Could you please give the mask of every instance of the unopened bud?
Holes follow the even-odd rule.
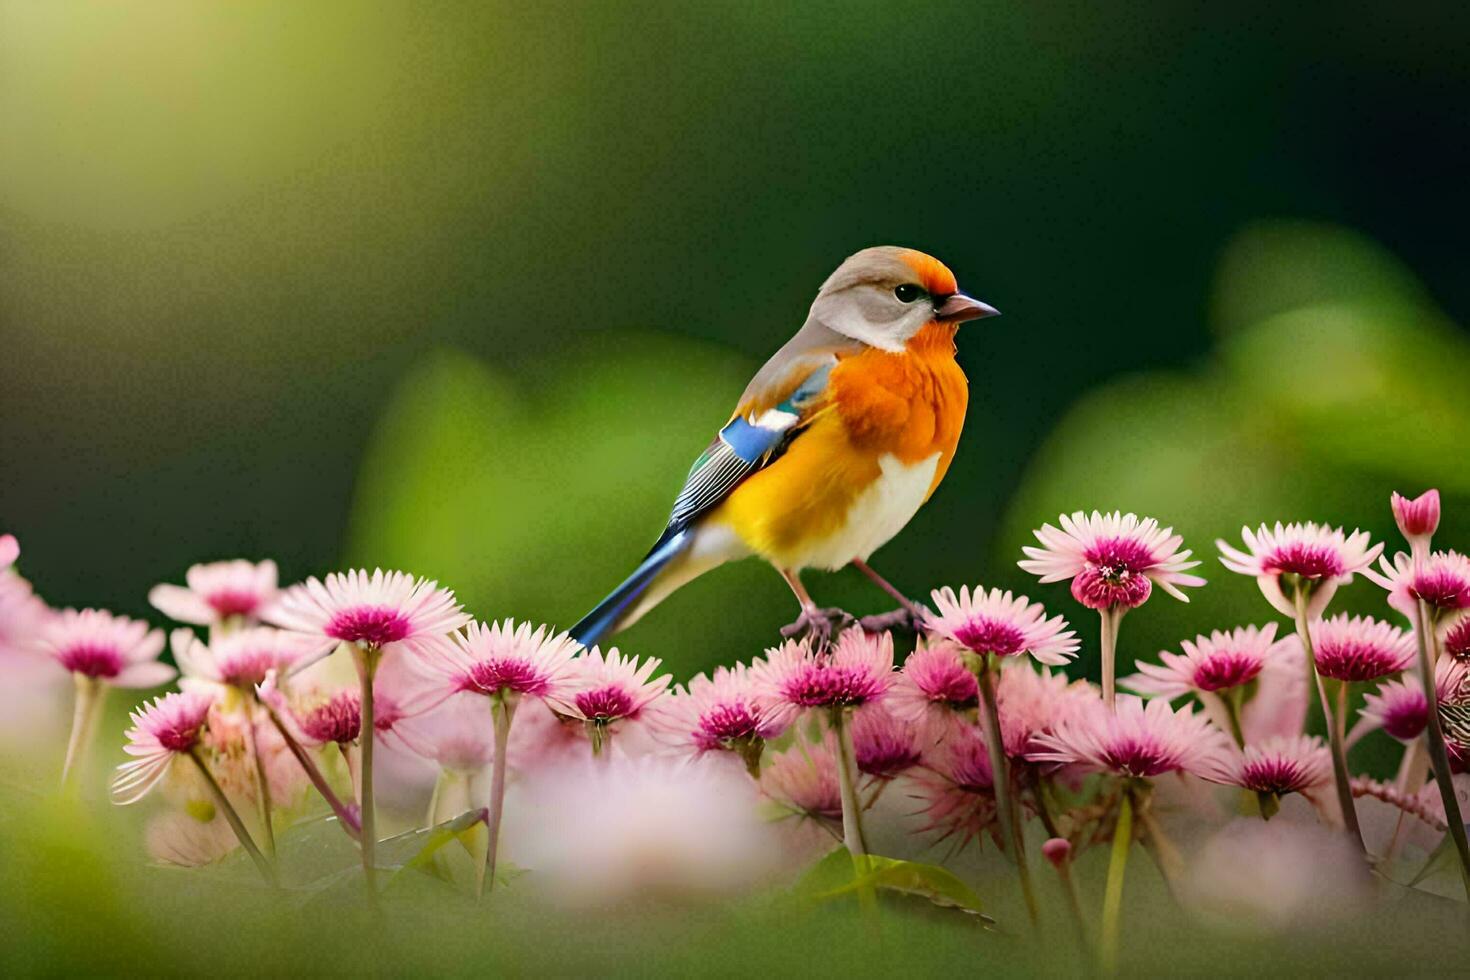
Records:
[[[1068,840],[1059,837],[1049,839],[1043,844],[1041,850],[1046,859],[1055,866],[1060,868],[1068,861],[1072,847]]]

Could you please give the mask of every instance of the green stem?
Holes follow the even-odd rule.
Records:
[[[486,887],[494,890],[499,838],[504,803],[509,734],[516,705],[505,695],[494,700],[491,705],[494,737],[494,758],[492,764],[492,784],[487,825],[489,837],[485,863]]]
[[[1415,608],[1415,632],[1418,639],[1418,654],[1421,679],[1428,709],[1428,721],[1425,731],[1433,772],[1443,801],[1449,833],[1458,853],[1463,886],[1470,899],[1470,844],[1453,784],[1449,760],[1440,719],[1435,676],[1438,657],[1437,640],[1434,634],[1434,622],[1425,603],[1419,600]]]
[[[1132,791],[1125,787],[1121,797],[1115,827],[1107,876],[1102,915],[1100,950],[1101,970],[1106,975],[1111,976],[1117,973],[1118,935],[1125,871],[1132,838]]]
[[[339,798],[307,751],[290,733],[270,706],[263,703],[268,717],[318,792],[333,810],[344,829],[355,841],[360,838],[360,821]]]
[[[259,749],[256,727],[256,702],[252,692],[244,692],[247,747],[253,761],[263,835],[267,851],[273,859],[276,855],[276,846],[273,827],[273,809],[269,783],[264,761]]]
[[[360,734],[361,762],[359,804],[361,831],[359,841],[367,891],[370,904],[376,902],[376,877],[375,854],[376,835],[375,802],[373,780],[373,754],[375,738],[375,709],[373,687],[380,651],[374,648],[354,647],[355,658],[360,680]]]
[[[1243,687],[1232,688],[1222,699],[1230,731],[1238,746],[1243,748],[1245,744],[1241,719],[1241,701],[1243,694]]]
[[[851,857],[855,874],[861,883],[858,889],[859,904],[866,910],[875,909],[875,897],[871,884],[864,882],[871,870],[867,857],[867,848],[861,821],[861,809],[856,788],[858,773],[854,746],[844,707],[834,706],[831,711],[831,723],[838,746],[838,768],[843,830],[843,841]]]
[[[1070,916],[1074,924],[1078,943],[1084,958],[1091,954],[1091,943],[1076,884],[1070,873],[1070,855],[1054,865],[1066,899]]]
[[[187,753],[201,774],[216,803],[217,807],[231,827],[242,846],[253,860],[266,883],[274,887],[278,885],[273,867],[258,848],[232,804],[215,779],[196,746]]]
[[[78,773],[83,767],[95,739],[94,734],[100,716],[106,689],[99,680],[79,674],[74,674],[75,699],[73,721],[64,761],[61,782],[64,791],[72,789]]]
[[[1315,666],[1315,654],[1308,626],[1306,590],[1299,583],[1294,589],[1296,629],[1303,646],[1310,676],[1317,690],[1329,735],[1329,744],[1337,796],[1346,831],[1366,856],[1366,848],[1361,831],[1352,794],[1343,741],[1343,726],[1335,714],[1322,677],[1317,672]]]
[[[1110,607],[1099,611],[1101,622],[1100,636],[1103,696],[1105,704],[1110,711],[1114,709],[1115,697],[1116,648],[1120,623],[1125,610],[1120,607]]]
[[[1002,831],[1013,850],[1027,912],[1033,927],[1039,927],[1039,912],[1030,877],[1016,804],[1009,782],[1009,771],[1000,724],[995,676],[997,672],[994,656],[988,656],[977,677],[985,706],[984,726],[998,811],[1002,824]]]

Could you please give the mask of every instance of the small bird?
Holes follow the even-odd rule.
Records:
[[[958,324],[998,314],[998,310],[961,292],[951,271],[937,259],[913,249],[878,245],[849,256],[823,284],[801,329],[753,376],[730,419],[691,468],[663,532],[636,570],[569,632],[587,647],[634,623],[683,584],[726,562],[757,554],[780,572],[800,603],[800,615],[782,634],[808,634],[821,646],[830,639],[834,619],[847,614],[817,606],[799,578],[803,568],[837,570],[851,563],[901,604],[893,622],[917,620],[921,611],[866,563],[871,554],[900,532],[943,480],[958,443],[968,401],[967,380],[955,359]]]

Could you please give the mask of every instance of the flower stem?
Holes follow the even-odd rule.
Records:
[[[269,782],[260,748],[256,727],[257,722],[256,705],[253,693],[246,692],[244,705],[247,739],[247,747],[253,761],[262,826],[262,832],[267,851],[273,859],[276,855],[276,846],[273,825],[273,810]]]
[[[1100,951],[1100,963],[1102,972],[1109,977],[1117,973],[1118,935],[1124,879],[1132,835],[1132,791],[1125,787],[1121,797],[1116,821],[1106,882],[1102,917]]]
[[[1039,912],[1032,886],[1016,800],[1011,791],[1008,766],[1000,724],[996,691],[996,662],[994,656],[988,656],[977,677],[984,702],[984,727],[992,773],[992,780],[1003,832],[1013,850],[1027,912],[1033,927],[1039,927]]]
[[[491,702],[495,753],[492,765],[492,782],[487,825],[489,837],[485,864],[486,888],[494,889],[500,830],[504,803],[506,774],[508,763],[508,740],[516,704],[503,696]]]
[[[216,780],[201,755],[197,745],[187,753],[200,772],[220,811],[225,817],[242,846],[253,860],[266,883],[274,887],[278,885],[274,869],[256,845],[237,812]]]
[[[1234,687],[1221,700],[1224,705],[1225,712],[1231,733],[1238,747],[1244,747],[1245,741],[1241,719],[1241,701],[1244,689],[1240,687]]]
[[[1115,697],[1116,648],[1120,623],[1125,610],[1121,607],[1113,606],[1099,610],[1100,618],[1100,636],[1103,696],[1105,704],[1110,711],[1114,709]]]
[[[1054,864],[1059,879],[1063,887],[1063,891],[1066,898],[1070,916],[1074,924],[1078,943],[1084,957],[1091,955],[1091,943],[1076,884],[1070,872],[1071,857]]]
[[[106,689],[97,679],[74,673],[75,691],[74,715],[61,777],[63,791],[73,788],[76,777],[90,751],[105,695]]]
[[[358,819],[336,794],[308,752],[289,732],[268,704],[263,704],[270,720],[282,737],[288,749],[297,760],[318,792],[329,805],[348,834],[356,841],[360,835],[360,823]]]
[[[867,858],[867,848],[861,822],[861,809],[856,788],[858,772],[855,752],[850,729],[846,722],[846,707],[834,706],[831,712],[831,723],[838,745],[838,765],[840,796],[842,808],[843,841],[852,859],[855,874],[861,881],[867,877],[870,867]],[[871,884],[863,883],[858,889],[859,904],[865,909],[872,910],[875,906],[875,898]]]
[[[1343,739],[1343,727],[1332,707],[1323,679],[1316,671],[1314,649],[1308,628],[1306,592],[1299,583],[1294,590],[1296,630],[1304,648],[1309,674],[1317,690],[1329,736],[1329,744],[1337,796],[1346,831],[1365,855],[1366,847],[1363,839],[1352,794]]]
[[[360,818],[360,847],[366,885],[370,903],[376,902],[375,855],[376,834],[375,803],[373,787],[373,753],[375,737],[375,728],[373,684],[380,653],[376,648],[354,647],[356,665],[359,673],[361,695],[359,740],[361,752],[361,762],[359,804]]]
[[[1418,639],[1418,654],[1421,679],[1428,708],[1425,732],[1431,764],[1444,806],[1448,830],[1458,853],[1463,886],[1470,899],[1470,844],[1455,791],[1439,713],[1435,675],[1438,656],[1437,642],[1434,632],[1434,623],[1424,602],[1418,601],[1415,608],[1415,632]]]

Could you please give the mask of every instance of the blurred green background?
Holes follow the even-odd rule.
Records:
[[[275,556],[287,581],[354,563],[402,567],[452,585],[475,613],[571,623],[629,570],[657,533],[682,477],[754,370],[799,324],[819,283],[847,253],[876,242],[912,244],[944,258],[967,288],[1007,314],[963,329],[960,358],[972,381],[971,413],[955,468],[930,505],[873,563],[909,592],[968,582],[1024,587],[1094,630],[1059,588],[1039,588],[1013,565],[1030,528],[1066,509],[1119,507],[1154,515],[1186,535],[1213,581],[1187,609],[1162,596],[1128,621],[1123,645],[1143,655],[1198,631],[1268,614],[1247,581],[1226,581],[1211,541],[1260,520],[1315,518],[1391,532],[1387,492],[1439,485],[1447,492],[1447,540],[1470,545],[1467,370],[1470,122],[1466,7],[1233,5],[571,3],[30,3],[0,2],[0,461],[0,525],[21,535],[26,573],[50,601],[146,614],[146,589],[201,559]],[[664,657],[679,673],[755,654],[795,612],[783,583],[749,562],[705,576],[624,637],[625,650]],[[821,601],[877,612],[884,598],[849,571],[808,582]],[[1378,610],[1381,597],[1365,584],[1345,598]]]

